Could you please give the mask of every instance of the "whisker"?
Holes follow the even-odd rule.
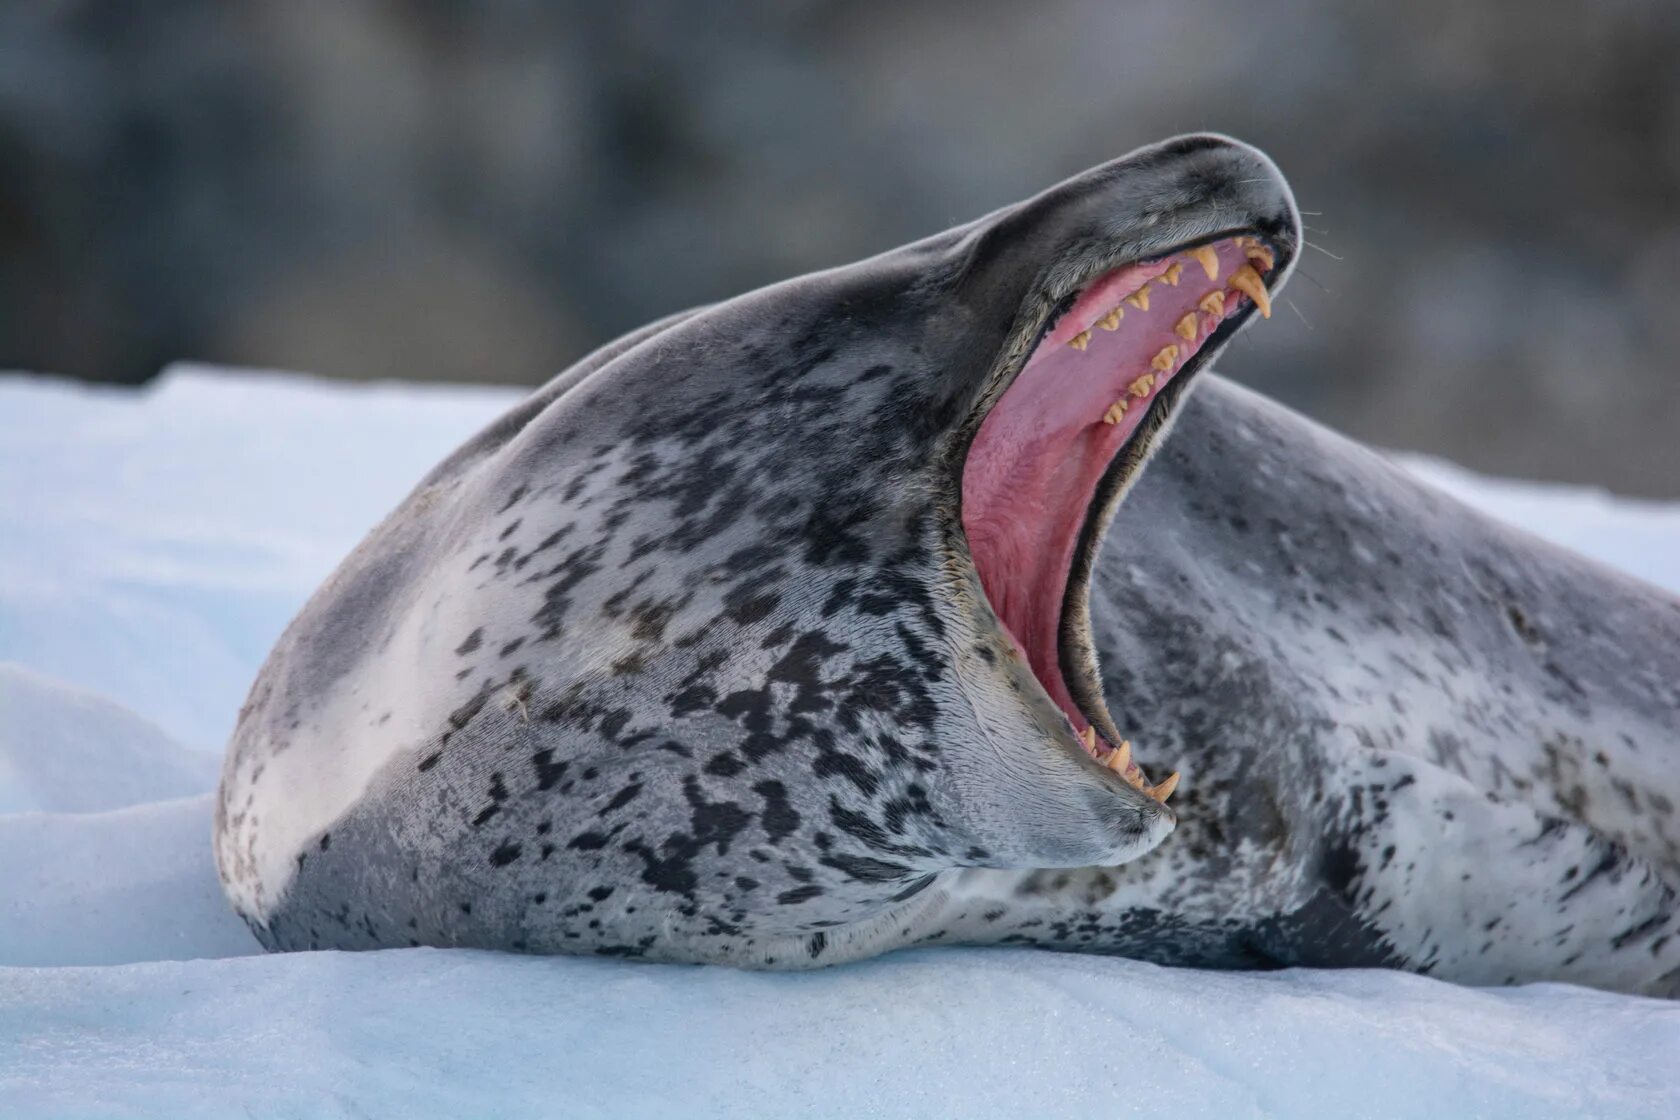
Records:
[[[1333,294],[1331,289],[1326,286],[1315,277],[1304,269],[1298,267],[1296,272],[1305,279],[1312,283],[1322,291],[1327,294]]]
[[[1293,300],[1286,296],[1282,299],[1300,319],[1310,332],[1315,329],[1311,323],[1300,310]]]
[[[1303,244],[1323,254],[1333,260],[1340,262],[1343,258],[1316,244],[1310,240],[1303,239]]]

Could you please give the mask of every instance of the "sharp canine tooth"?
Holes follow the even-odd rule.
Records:
[[[1245,248],[1245,255],[1248,261],[1256,263],[1262,268],[1269,271],[1275,266],[1275,260],[1270,250],[1256,243]]]
[[[1122,740],[1119,746],[1112,750],[1105,760],[1105,765],[1117,773],[1125,774],[1129,768],[1131,757],[1131,745],[1129,740]]]
[[[1091,338],[1091,333],[1088,329],[1080,333],[1069,340],[1069,345],[1077,350],[1082,351],[1086,350]]]
[[[1120,398],[1110,405],[1103,418],[1105,424],[1116,425],[1123,417],[1127,407],[1127,402],[1124,398]]]
[[[1171,286],[1178,286],[1182,270],[1182,264],[1174,262],[1162,273],[1160,278]]]
[[[1199,326],[1195,312],[1190,312],[1181,318],[1175,326],[1176,333],[1187,341],[1194,340],[1199,330]]]
[[[1128,391],[1133,395],[1140,398],[1147,396],[1153,387],[1155,379],[1154,374],[1144,374],[1139,377],[1128,386]]]
[[[1154,799],[1163,804],[1176,788],[1180,779],[1180,773],[1175,771],[1160,783],[1147,791]]]
[[[1210,246],[1201,246],[1189,251],[1189,255],[1200,264],[1209,280],[1216,280],[1219,276],[1219,263],[1216,251]]]
[[[1087,751],[1094,751],[1095,747],[1095,732],[1093,727],[1088,727],[1078,733],[1078,737],[1084,745]]]
[[[1259,275],[1252,266],[1245,264],[1234,273],[1229,282],[1230,286],[1246,295],[1255,303],[1263,318],[1269,318],[1271,313],[1271,303],[1268,291]]]
[[[1178,358],[1179,348],[1175,345],[1170,344],[1159,351],[1151,361],[1151,367],[1157,371],[1166,372],[1173,368]]]
[[[1123,312],[1121,308],[1116,306],[1103,318],[1097,321],[1097,325],[1108,331],[1115,331],[1123,317]]]
[[[1224,295],[1222,291],[1214,290],[1203,297],[1198,306],[1205,313],[1216,316],[1224,316]]]
[[[1135,308],[1145,311],[1149,310],[1149,285],[1146,283],[1136,291],[1125,298],[1128,303],[1132,304]]]

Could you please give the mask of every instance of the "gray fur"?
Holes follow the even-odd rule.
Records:
[[[792,281],[644,329],[581,362],[450,457],[351,555],[285,633],[251,692],[225,766],[216,830],[218,866],[235,907],[269,948],[464,945],[784,967],[831,963],[928,940],[1018,942],[1220,966],[1387,963],[1472,981],[1560,977],[1632,990],[1660,990],[1675,967],[1671,809],[1680,607],[1658,593],[1484,521],[1299,418],[1217,382],[1193,398],[1177,435],[1121,504],[1190,378],[1177,378],[1122,456],[1104,512],[1119,511],[1092,579],[1095,647],[1111,712],[1154,770],[1186,769],[1176,816],[1090,761],[1007,640],[981,595],[956,514],[961,455],[1056,304],[1110,265],[1250,229],[1269,238],[1286,268],[1299,234],[1287,188],[1263,155],[1219,137],[1188,137],[1136,153],[964,227],[857,265]]]

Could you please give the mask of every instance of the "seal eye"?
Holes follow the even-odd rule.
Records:
[[[1273,251],[1252,236],[1237,236],[1112,270],[1090,281],[1038,342],[1014,380],[982,422],[967,454],[962,473],[962,522],[983,589],[1000,621],[1089,754],[1133,785],[1164,802],[1178,782],[1176,772],[1157,785],[1148,782],[1125,741],[1116,742],[1095,674],[1085,602],[1091,564],[1118,495],[1142,462],[1143,453],[1213,336],[1225,337],[1250,306],[1269,318],[1271,305],[1265,277],[1276,268]]]

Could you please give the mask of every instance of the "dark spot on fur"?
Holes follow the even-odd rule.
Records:
[[[522,484],[514,489],[509,496],[502,507],[498,509],[497,514],[504,513],[520,500],[527,492],[527,487]]]
[[[746,768],[746,764],[736,755],[730,751],[725,751],[711,758],[704,768],[704,772],[714,776],[726,778],[734,776]]]
[[[799,815],[792,807],[785,788],[780,781],[766,780],[753,785],[753,789],[766,803],[760,815],[760,822],[770,842],[774,843],[796,831],[802,821]]]
[[[859,857],[846,854],[830,854],[819,861],[823,864],[839,870],[853,879],[863,882],[891,882],[902,878],[910,873],[910,868],[904,865],[868,857]]]
[[[777,896],[777,903],[783,905],[793,905],[805,902],[823,895],[823,887],[811,884],[784,891]]]
[[[605,816],[627,805],[637,797],[642,791],[642,785],[633,783],[620,790],[597,815]]]
[[[547,791],[561,780],[569,765],[567,761],[553,762],[553,749],[545,749],[534,753],[531,760],[536,773],[538,791]]]

